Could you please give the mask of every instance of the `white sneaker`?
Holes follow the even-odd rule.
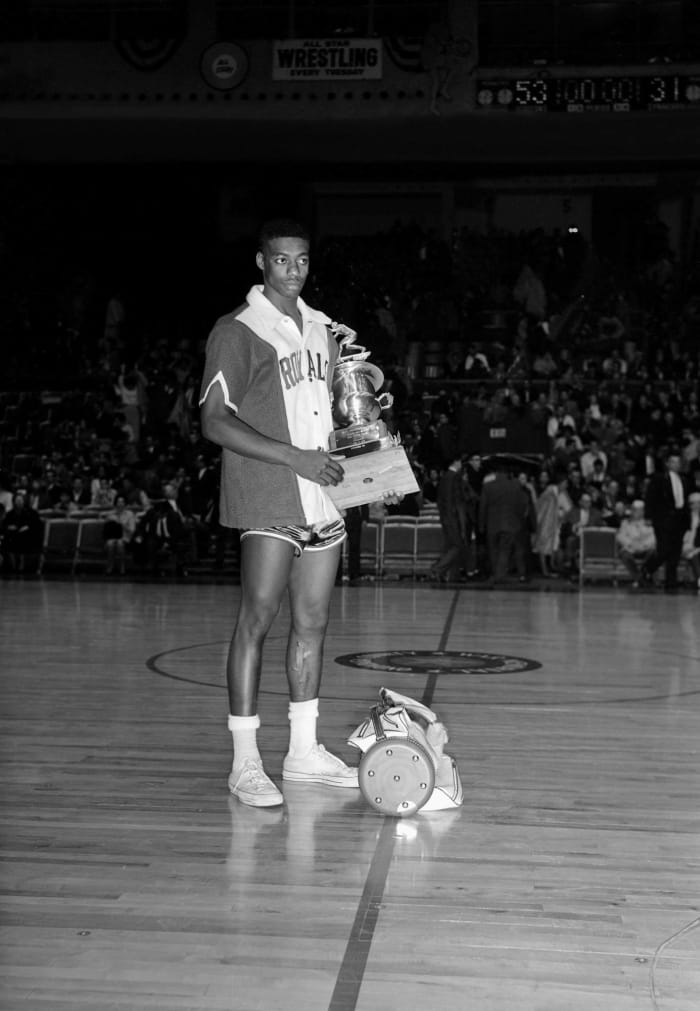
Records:
[[[320,744],[316,744],[305,755],[292,757],[289,753],[284,759],[282,776],[283,780],[302,783],[316,783],[338,787],[355,788],[359,786],[357,769],[346,765],[342,760],[329,752]]]
[[[232,772],[228,778],[229,791],[243,803],[255,807],[268,807],[283,804],[283,797],[281,793],[265,773],[260,760],[247,759],[238,773]]]

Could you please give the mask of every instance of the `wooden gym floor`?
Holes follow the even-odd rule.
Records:
[[[28,580],[2,583],[2,1011],[341,1011],[511,1011],[697,1011],[700,1006],[700,601],[694,596],[636,595],[612,588],[579,592],[496,591],[389,584],[336,589],[328,641],[319,737],[349,761],[358,759],[344,740],[368,712],[382,683],[429,703],[448,726],[466,791],[463,808],[400,820],[380,817],[356,791],[285,785],[283,809],[247,809],[226,793],[230,753],[223,665],[238,597],[237,586]],[[287,616],[283,612],[268,641],[261,705],[261,740],[269,773],[279,779],[288,731],[283,663]],[[356,652],[379,655],[349,667],[337,659]]]

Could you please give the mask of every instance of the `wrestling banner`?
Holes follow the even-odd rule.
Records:
[[[382,78],[382,40],[378,39],[333,38],[329,39],[290,39],[273,41],[273,57],[272,80],[298,81],[313,80],[376,80]]]

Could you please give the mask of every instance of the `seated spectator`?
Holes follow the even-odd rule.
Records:
[[[563,433],[557,436],[553,450],[554,464],[564,470],[568,470],[570,464],[574,464],[578,465],[581,447],[579,439],[569,427],[565,426]]]
[[[625,482],[621,497],[627,505],[631,505],[633,501],[640,497],[640,487],[639,482],[633,474],[629,474],[625,479]]]
[[[41,480],[35,478],[31,480],[29,491],[26,496],[27,505],[32,509],[38,512],[51,508],[51,500],[44,484]]]
[[[102,509],[111,508],[114,506],[117,494],[115,489],[113,488],[111,479],[106,477],[101,477],[98,482],[97,487],[93,489],[91,500],[91,506]]]
[[[604,475],[607,469],[607,455],[602,449],[597,438],[591,438],[587,447],[585,447],[580,459],[580,465],[584,480],[590,480],[594,472],[596,461],[601,462],[598,471]]]
[[[179,508],[176,499],[176,490],[173,484],[164,484],[163,489],[164,498],[155,502],[138,524],[135,541],[141,547],[140,556],[153,574],[160,574],[159,559],[165,554],[171,554],[175,562],[175,574],[180,576],[189,574],[185,563],[194,557],[193,546],[194,529],[190,518],[186,517]]]
[[[71,485],[70,496],[71,501],[79,508],[88,507],[91,503],[91,493],[89,488],[80,476],[76,476],[73,480]]]
[[[695,583],[695,590],[700,593],[700,492],[692,492],[688,497],[688,503],[690,511],[690,519],[689,526],[684,535],[682,549],[682,557],[689,564]]]
[[[569,413],[565,409],[562,405],[558,405],[555,409],[550,408],[549,416],[547,420],[546,427],[547,435],[553,444],[560,432],[568,425],[575,434],[576,430],[576,423],[574,417]]]
[[[117,569],[122,576],[125,572],[126,550],[134,536],[136,528],[136,518],[133,512],[127,506],[125,497],[117,494],[113,511],[106,516],[104,533],[107,556],[106,574],[111,574]]]
[[[46,488],[51,507],[55,507],[60,498],[62,492],[67,491],[70,497],[70,482],[66,467],[63,463],[54,463],[52,462],[46,465],[45,475]]]
[[[119,486],[120,492],[125,497],[127,506],[136,512],[141,512],[147,510],[150,506],[150,500],[145,490],[137,485],[131,476],[128,475],[123,477]]]
[[[578,569],[578,559],[580,550],[581,532],[585,527],[604,526],[602,513],[593,504],[592,497],[587,491],[581,495],[579,505],[572,508],[566,517],[566,521],[568,529],[564,538],[564,560],[566,568],[575,573]]]
[[[628,510],[625,502],[619,499],[615,502],[613,513],[605,519],[605,524],[614,529],[618,529],[625,518]]]
[[[644,516],[644,502],[638,498],[631,504],[629,517],[624,519],[621,524],[616,537],[620,557],[633,579],[633,587],[638,588],[640,583],[648,581],[647,566],[656,549],[656,538],[651,524]]]
[[[587,482],[590,487],[599,491],[602,493],[606,480],[606,475],[603,460],[597,459],[593,463],[593,469],[591,474],[587,477]]]
[[[578,505],[581,497],[585,490],[582,473],[577,462],[571,462],[567,468],[568,479],[567,486],[567,492],[573,505]]]
[[[82,512],[82,506],[78,505],[71,497],[70,489],[64,488],[59,491],[59,497],[53,507],[55,512],[69,516]]]
[[[37,512],[27,505],[25,495],[15,494],[13,501],[13,508],[6,514],[3,528],[4,534],[3,542],[5,555],[11,571],[16,573],[37,572],[42,547],[43,525],[41,518]]]

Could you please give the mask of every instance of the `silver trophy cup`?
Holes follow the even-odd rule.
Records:
[[[382,411],[391,406],[392,398],[388,393],[377,394],[385,379],[380,369],[364,360],[340,360],[335,366],[332,383],[334,431],[331,436],[330,444],[332,450],[342,452],[345,456],[374,451],[390,446],[394,443],[386,424],[380,418]]]
[[[340,356],[334,367],[332,387],[334,430],[330,438],[330,450],[341,457],[344,472],[343,481],[326,490],[338,508],[343,509],[375,501],[389,495],[404,495],[418,490],[418,485],[398,436],[392,436],[381,416],[382,411],[390,407],[394,400],[389,393],[377,394],[384,382],[383,371],[367,361],[369,354],[363,347],[354,343],[357,334],[341,324],[331,324],[331,330],[339,341]]]

